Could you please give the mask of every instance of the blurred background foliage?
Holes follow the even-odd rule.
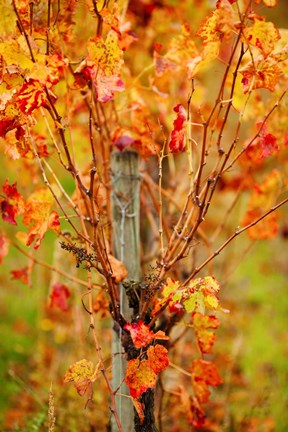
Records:
[[[220,316],[221,325],[218,331],[215,349],[215,359],[224,382],[214,393],[208,414],[221,419],[221,426],[213,431],[287,432],[288,428],[288,335],[287,328],[288,298],[288,236],[287,209],[283,208],[281,228],[277,237],[268,241],[257,241],[250,247],[245,234],[229,246],[216,260],[215,274],[222,286],[222,305],[231,312]],[[35,263],[30,286],[11,279],[11,271],[31,265],[29,258],[20,254],[13,246],[1,267],[0,280],[0,334],[0,376],[1,386],[0,409],[0,431],[48,431],[48,406],[49,392],[52,387],[56,420],[55,431],[105,431],[109,422],[108,402],[104,384],[100,377],[94,385],[94,402],[85,407],[86,399],[78,396],[72,385],[63,385],[63,378],[68,366],[77,359],[95,357],[89,333],[89,319],[80,302],[86,289],[69,282],[69,288],[72,294],[69,300],[69,310],[65,312],[49,308],[49,295],[54,279],[48,270]],[[67,272],[81,278],[81,270],[76,269],[73,260],[56,254],[58,241],[53,234],[48,232],[36,256],[52,265],[61,260]],[[109,362],[109,348],[111,339],[110,318],[99,314],[97,331],[102,334],[102,349]],[[278,9],[261,12],[281,27],[287,26],[288,7],[286,0],[280,0]],[[7,163],[2,154],[0,180],[2,185],[6,178],[16,182],[14,163]],[[164,425],[164,430],[184,431],[187,426],[176,414],[181,408],[175,400],[175,425]],[[30,173],[18,171],[18,175],[29,185]],[[173,361],[177,364],[177,356],[184,355],[182,350],[177,348],[173,353]],[[73,190],[73,183],[65,180],[66,191]],[[7,226],[1,220],[1,228],[7,230]],[[190,361],[191,353],[185,344]],[[234,222],[233,217],[229,222],[231,227]],[[215,220],[215,226],[222,222]]]

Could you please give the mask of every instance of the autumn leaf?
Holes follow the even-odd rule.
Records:
[[[28,267],[24,267],[24,268],[13,270],[9,273],[11,273],[11,279],[20,281],[24,284],[28,285],[29,284],[29,280]]]
[[[26,82],[22,86],[17,95],[17,100],[19,107],[24,114],[30,114],[37,108],[42,107],[49,108],[49,103],[43,87],[39,82],[39,80],[31,79]]]
[[[204,45],[206,45],[214,42],[218,43],[220,41],[224,39],[229,39],[233,34],[235,30],[234,21],[234,12],[232,7],[228,0],[218,0],[216,5],[216,9],[209,14],[207,18],[205,18],[198,30],[197,35],[201,37]]]
[[[280,38],[279,32],[276,28],[272,22],[266,22],[261,19],[255,19],[252,27],[245,27],[243,31],[243,41],[258,48],[264,56],[264,59],[273,51],[275,44]]]
[[[272,155],[276,155],[279,151],[278,138],[272,134],[268,132],[268,128],[266,123],[260,122],[256,124],[258,131],[259,137],[254,140],[253,143],[249,142],[245,148],[245,153],[243,154],[243,158],[248,161],[254,165],[260,165],[264,162],[262,160]]]
[[[124,329],[130,332],[131,337],[134,345],[137,348],[145,347],[147,345],[155,339],[156,340],[168,340],[169,338],[163,331],[159,331],[155,333],[152,331],[150,329],[144,322],[140,320],[140,321],[132,323],[129,323],[125,324]]]
[[[147,351],[148,360],[150,363],[151,368],[155,373],[156,375],[160,373],[162,371],[169,365],[169,360],[167,354],[168,354],[168,350],[162,345],[157,344],[154,346],[150,346]]]
[[[119,283],[124,280],[127,276],[128,273],[126,268],[124,264],[120,261],[116,259],[113,255],[109,254],[108,253],[108,257],[112,271],[112,278],[114,279],[115,283]]]
[[[172,296],[170,295],[172,294],[174,295],[179,288],[180,284],[179,281],[176,281],[170,278],[168,278],[165,283],[162,290],[162,294],[165,299],[166,299]]]
[[[65,383],[69,382],[73,382],[75,388],[80,396],[84,395],[88,389],[92,394],[92,384],[96,379],[100,365],[99,362],[95,369],[92,362],[85,359],[83,359],[71,365],[65,374],[64,379]]]
[[[265,124],[259,123],[258,122],[257,127],[261,128],[259,139],[259,145],[261,150],[260,157],[261,158],[265,158],[273,154],[278,153],[279,149],[278,143],[278,139],[273,135],[267,131],[267,125]]]
[[[248,225],[261,217],[267,210],[273,206],[277,197],[281,192],[283,181],[281,173],[275,169],[270,172],[261,183],[254,185],[253,190],[248,202],[247,210],[241,223],[244,226]],[[271,213],[261,221],[247,230],[248,236],[253,239],[263,239],[275,237],[278,231],[277,216],[275,213]]]
[[[173,109],[177,114],[177,116],[173,123],[174,128],[173,129],[171,133],[171,138],[169,144],[169,148],[172,153],[182,152],[185,150],[186,142],[185,144],[186,132],[186,120],[187,118],[186,113],[184,108],[181,104],[177,104]]]
[[[30,225],[27,238],[26,245],[30,246],[35,240],[34,249],[37,249],[44,237],[47,230],[54,230],[58,235],[60,231],[60,226],[59,217],[56,211],[50,212],[51,207],[53,200],[51,196],[50,191],[46,189],[38,189],[29,196],[26,202],[25,206],[25,210],[23,220],[24,225],[28,226]]]
[[[110,30],[105,40],[101,36],[97,35],[89,40],[87,45],[88,55],[78,68],[75,70],[75,74],[82,74],[86,80],[91,80],[95,88],[98,101],[103,103],[113,99],[115,90],[116,91],[120,92],[124,90],[124,84],[120,77],[120,75],[123,63],[123,53],[118,44],[118,36],[116,31]]]
[[[138,415],[140,420],[140,424],[142,424],[144,420],[144,404],[143,404],[138,400],[132,397],[132,402],[136,411]]]
[[[18,191],[16,182],[11,185],[10,186],[7,178],[6,181],[2,188],[3,193],[6,195],[6,198],[0,198],[0,206],[3,220],[13,225],[17,225],[16,218],[18,215],[24,212],[25,204],[24,199]]]
[[[34,63],[32,68],[27,75],[27,80],[34,80],[39,83],[42,87],[47,86],[47,88],[50,88],[59,82],[60,79],[63,74],[64,69],[67,65],[67,61],[58,53],[54,53],[49,55],[37,54],[36,58],[36,62]]]
[[[93,303],[93,309],[94,313],[98,313],[100,319],[105,317],[109,316],[109,302],[107,298],[104,293],[100,290],[99,291],[96,296]]]
[[[276,214],[272,213],[267,216],[261,221],[247,230],[249,238],[256,240],[271,239],[277,235],[278,231],[278,219]],[[258,208],[253,208],[249,210],[248,209],[242,221],[242,226],[246,226],[254,222],[258,219],[263,215],[263,211]]]
[[[134,345],[137,348],[145,347],[147,345],[153,340],[155,335],[154,335],[153,331],[150,330],[149,326],[145,325],[143,321],[137,321],[139,322],[125,324],[124,329],[130,332],[131,337]]]
[[[220,324],[219,320],[215,316],[211,315],[204,315],[198,312],[193,312],[192,318],[194,330],[200,350],[203,354],[207,354],[211,353],[216,336],[214,332],[210,331],[210,329],[217,329]]]
[[[19,42],[13,39],[0,43],[0,54],[3,58],[7,66],[15,65],[19,68],[24,71],[32,69],[34,64],[30,57],[28,53],[24,52]]]
[[[218,298],[216,294],[221,290],[219,284],[214,277],[208,276],[203,278],[198,278],[192,281],[189,285],[182,297],[184,305],[186,312],[203,311],[204,306],[210,310],[215,310],[220,307]]]
[[[147,360],[143,359],[145,360],[140,361],[139,359],[134,359],[127,362],[128,363],[125,378],[125,384],[129,387],[130,393],[133,398],[138,398],[145,392],[150,388],[154,388],[156,381],[156,375],[151,367],[151,363]]]
[[[272,92],[275,90],[275,87],[282,73],[282,72],[276,61],[272,58],[268,57],[265,61],[261,55],[259,58],[252,62],[252,61],[239,70],[243,77],[242,79],[243,89],[244,94],[256,89],[261,88],[265,88]]]
[[[49,306],[53,308],[54,307],[56,307],[60,309],[65,312],[69,309],[68,303],[67,301],[70,296],[70,292],[66,284],[56,283],[54,283],[52,287],[52,291],[50,295],[50,301]]]
[[[192,366],[192,382],[195,394],[197,398],[200,403],[204,403],[208,402],[210,394],[209,386],[213,386],[215,387],[221,384],[222,382],[217,369],[215,365],[211,362],[200,359],[194,359]]]

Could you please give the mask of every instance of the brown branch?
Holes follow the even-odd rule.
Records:
[[[271,213],[273,212],[288,202],[288,197],[286,198],[276,205],[272,207],[267,211],[260,217],[254,221],[244,227],[240,229],[236,229],[234,233],[212,254],[198,267],[194,269],[194,270],[191,274],[185,281],[182,286],[186,286],[195,275],[201,270],[212,260],[218,255],[219,255],[224,248],[235,238],[241,234],[245,231],[254,226],[257,224]]]

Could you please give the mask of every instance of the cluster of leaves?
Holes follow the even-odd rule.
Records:
[[[43,188],[40,188],[35,191],[25,200],[22,195],[18,192],[16,183],[10,185],[7,179],[5,183],[2,187],[3,194],[0,199],[2,219],[12,225],[17,225],[16,219],[19,215],[23,214],[23,224],[29,227],[28,233],[18,232],[17,235],[19,239],[21,239],[26,246],[30,246],[35,240],[34,249],[37,249],[40,245],[48,229],[56,231],[59,235],[60,227],[59,217],[56,211],[50,211],[53,203],[53,198],[48,190]]]

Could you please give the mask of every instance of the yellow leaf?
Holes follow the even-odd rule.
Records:
[[[0,55],[2,55],[7,66],[13,65],[17,65],[18,66],[22,69],[28,69],[30,70],[33,66],[34,64],[30,58],[22,51],[20,46],[16,40],[9,40],[11,41],[1,42],[0,45]]]
[[[274,48],[276,41],[280,39],[280,34],[278,30],[272,22],[266,22],[259,19],[255,19],[253,26],[245,28],[243,33],[244,35],[243,41],[258,48],[263,54],[265,58],[271,53]]]

